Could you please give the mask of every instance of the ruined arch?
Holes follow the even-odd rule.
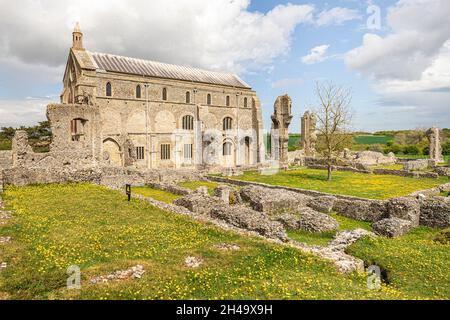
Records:
[[[106,138],[103,142],[103,160],[113,166],[120,167],[123,165],[122,156],[122,149],[117,141],[112,138]]]

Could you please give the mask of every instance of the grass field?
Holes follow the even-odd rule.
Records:
[[[0,236],[12,236],[12,243],[0,246],[0,261],[8,262],[8,268],[0,272],[0,297],[14,299],[265,299],[394,299],[417,298],[449,299],[448,277],[450,273],[448,262],[449,245],[432,242],[437,230],[421,229],[412,235],[398,239],[362,240],[351,248],[352,252],[368,261],[379,263],[390,270],[391,283],[378,290],[369,290],[366,285],[367,278],[362,274],[343,275],[337,272],[332,264],[294,249],[223,231],[213,226],[194,221],[189,218],[160,210],[141,200],[126,201],[123,194],[97,186],[84,184],[8,187],[4,195],[8,208],[15,211],[14,218],[9,225],[0,227]],[[128,268],[137,264],[144,265],[146,272],[140,280],[128,279],[109,283],[90,284],[89,278]],[[66,290],[67,266],[79,265],[82,273],[82,290]],[[202,257],[204,263],[199,269],[189,269],[183,265],[186,256]],[[233,243],[241,247],[239,251],[221,251],[214,246],[221,243]],[[354,228],[362,224],[345,218],[341,221],[341,227]]]
[[[424,227],[420,227],[406,235],[395,239],[389,239],[381,237],[374,239],[364,238],[349,248],[348,252],[364,260],[370,264],[377,264],[383,269],[387,270],[388,279],[392,288],[397,289],[401,288],[409,292],[419,299],[423,298],[430,299],[437,297],[450,297],[450,263],[450,250],[449,239],[447,234],[447,245],[434,240],[440,231]]]
[[[176,195],[169,192],[164,191],[155,189],[148,187],[133,187],[132,189],[132,193],[134,193],[160,201],[168,203],[171,203],[182,196]]]
[[[408,292],[394,291],[385,286],[379,292],[367,289],[365,275],[339,275],[332,264],[294,249],[267,243],[259,239],[239,236],[193,220],[157,209],[145,202],[138,200],[127,202],[122,194],[97,186],[82,184],[78,185],[60,185],[34,186],[19,188],[8,187],[5,196],[9,209],[15,210],[15,217],[9,226],[1,226],[0,236],[11,236],[14,242],[0,246],[0,260],[8,263],[8,268],[0,273],[0,296],[16,299],[209,299],[336,299],[391,298],[408,297]],[[137,264],[143,265],[147,271],[140,280],[125,280],[103,284],[90,284],[89,278],[128,268]],[[80,266],[82,274],[82,289],[69,291],[65,288],[67,279],[66,268],[72,265]],[[188,256],[198,256],[205,261],[199,269],[190,269],[184,266],[184,259]],[[221,243],[233,243],[239,245],[241,249],[237,251],[222,251],[214,247]]]
[[[195,190],[199,188],[200,187],[206,186],[208,189],[209,194],[212,195],[214,190],[218,185],[218,183],[216,183],[208,181],[185,181],[187,182],[183,182],[179,183],[180,186],[188,189]]]
[[[385,144],[389,141],[391,141],[394,139],[393,136],[371,135],[360,135],[354,137],[354,142],[358,144],[365,144],[369,145],[378,144]]]
[[[412,193],[416,191],[432,188],[449,181],[447,177],[441,177],[438,179],[420,179],[401,177],[390,175],[377,175],[337,171],[333,172],[333,177],[332,181],[327,181],[327,174],[325,170],[302,169],[289,171],[282,171],[275,175],[261,175],[254,171],[245,172],[244,175],[231,178],[233,179],[271,184],[318,191],[330,193],[354,196],[371,199],[385,199],[398,196],[404,196]]]
[[[12,146],[12,144],[11,140],[4,139],[0,138],[0,150],[11,150]]]

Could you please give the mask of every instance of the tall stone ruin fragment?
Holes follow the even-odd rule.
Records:
[[[315,114],[307,110],[304,115],[301,119],[301,143],[306,156],[314,156],[316,151],[316,143],[317,139],[316,130],[316,126],[317,120]]]
[[[435,161],[439,163],[443,162],[444,160],[442,153],[441,143],[440,138],[440,132],[439,128],[433,127],[427,131],[427,137],[429,141],[430,146],[429,144],[430,151],[429,153],[430,159]]]
[[[272,119],[271,138],[271,152],[273,160],[278,161],[279,163],[279,167],[287,167],[288,163],[288,151],[289,135],[288,128],[293,118],[292,113],[292,101],[290,97],[286,94],[277,98],[274,107],[274,113],[271,118]]]

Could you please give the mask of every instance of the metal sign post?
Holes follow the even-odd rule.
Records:
[[[128,201],[131,201],[131,186],[130,184],[126,184],[126,194],[128,197]]]

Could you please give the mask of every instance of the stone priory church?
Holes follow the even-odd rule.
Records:
[[[61,104],[48,105],[47,115],[52,124],[53,134],[53,148],[79,150],[81,154],[86,154],[96,162],[119,167],[130,167],[146,169],[171,168],[252,167],[264,161],[263,127],[260,102],[254,90],[236,75],[203,70],[195,68],[88,51],[83,44],[83,35],[77,23],[73,33],[73,39],[64,76]]]

